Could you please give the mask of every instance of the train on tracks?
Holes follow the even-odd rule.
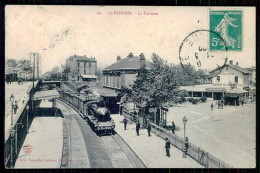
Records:
[[[115,123],[114,122],[110,115],[110,111],[106,108],[104,102],[97,97],[93,96],[87,96],[81,95],[78,93],[74,93],[62,91],[60,91],[60,95],[61,99],[70,104],[79,111],[88,122],[90,126],[98,135],[105,134],[114,134]]]

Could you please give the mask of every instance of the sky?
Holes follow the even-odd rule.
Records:
[[[168,62],[176,64],[180,63],[179,56],[179,49],[182,42],[191,32],[200,29],[209,29],[209,9],[237,9],[243,11],[242,32],[242,51],[228,51],[228,59],[239,62],[241,67],[248,67],[255,66],[256,50],[255,11],[254,7],[164,7],[144,7],[140,6],[136,7],[130,6],[40,6],[6,5],[5,10],[5,58],[22,59],[22,58],[29,59],[30,52],[36,52],[40,54],[41,58],[41,62],[42,74],[61,64],[65,64],[65,60],[72,55],[85,55],[88,57],[95,57],[98,63],[98,67],[103,68],[115,62],[118,55],[124,58],[131,52],[137,57],[141,52],[149,61],[153,52],[161,57]],[[133,15],[113,15],[119,11],[131,13]],[[148,13],[155,13],[158,15],[143,15]]]

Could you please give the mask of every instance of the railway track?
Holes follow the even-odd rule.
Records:
[[[110,135],[100,136],[96,135],[94,131],[93,132],[84,118],[84,116],[72,105],[60,99],[58,99],[66,105],[69,106],[75,110],[81,117],[77,115],[73,114],[72,116],[76,118],[81,129],[82,134],[84,139],[85,139],[86,150],[88,150],[88,155],[90,163],[90,167],[93,168],[107,167],[118,168],[146,168],[145,164],[142,161],[138,156],[120,136],[115,131],[115,135]],[[96,141],[94,145],[90,143],[94,143],[95,142],[93,141]],[[105,166],[101,163],[105,163],[106,162]],[[94,164],[90,162],[95,161]],[[68,118],[67,116],[64,118]],[[98,147],[96,146],[101,145]],[[74,134],[69,134],[72,135]],[[99,140],[99,145],[98,143]],[[103,159],[102,157],[103,154]]]

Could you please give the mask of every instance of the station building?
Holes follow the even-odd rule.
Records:
[[[144,54],[142,53],[138,56],[134,56],[131,52],[127,57],[123,59],[122,60],[120,56],[117,57],[117,61],[103,70],[104,83],[103,86],[107,88],[116,89],[120,89],[123,87],[127,87],[133,84],[136,78],[138,71],[143,64],[145,64],[148,70],[151,66],[150,62],[146,61]]]
[[[185,90],[189,92],[190,97],[206,97],[215,100],[220,100],[220,99],[228,96],[233,97],[235,97],[240,100],[245,98],[249,95],[249,91],[251,87],[250,81],[252,81],[254,77],[253,73],[247,69],[239,66],[238,62],[234,65],[232,60],[230,60],[228,64],[225,65],[220,73],[216,76],[212,78],[212,83],[210,84],[206,84],[190,86],[181,86],[180,88],[181,90]],[[213,70],[209,73],[213,73],[217,70]],[[251,82],[252,84],[255,82]]]

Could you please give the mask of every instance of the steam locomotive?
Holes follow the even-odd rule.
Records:
[[[103,133],[108,134],[106,133],[114,134],[114,130],[115,126],[114,120],[110,117],[110,111],[102,105],[100,105],[100,102],[95,102],[95,101],[93,102],[89,102],[87,108],[88,106],[88,112],[87,119],[92,129],[97,132],[97,134],[101,135]]]
[[[62,99],[67,102],[74,106],[78,111],[82,113],[83,117],[87,120],[90,126],[98,135],[104,134],[114,134],[114,130],[115,126],[114,120],[110,117],[110,111],[107,109],[102,101],[96,98],[91,97],[87,97],[76,93],[65,92],[64,91],[60,92],[61,99]]]

